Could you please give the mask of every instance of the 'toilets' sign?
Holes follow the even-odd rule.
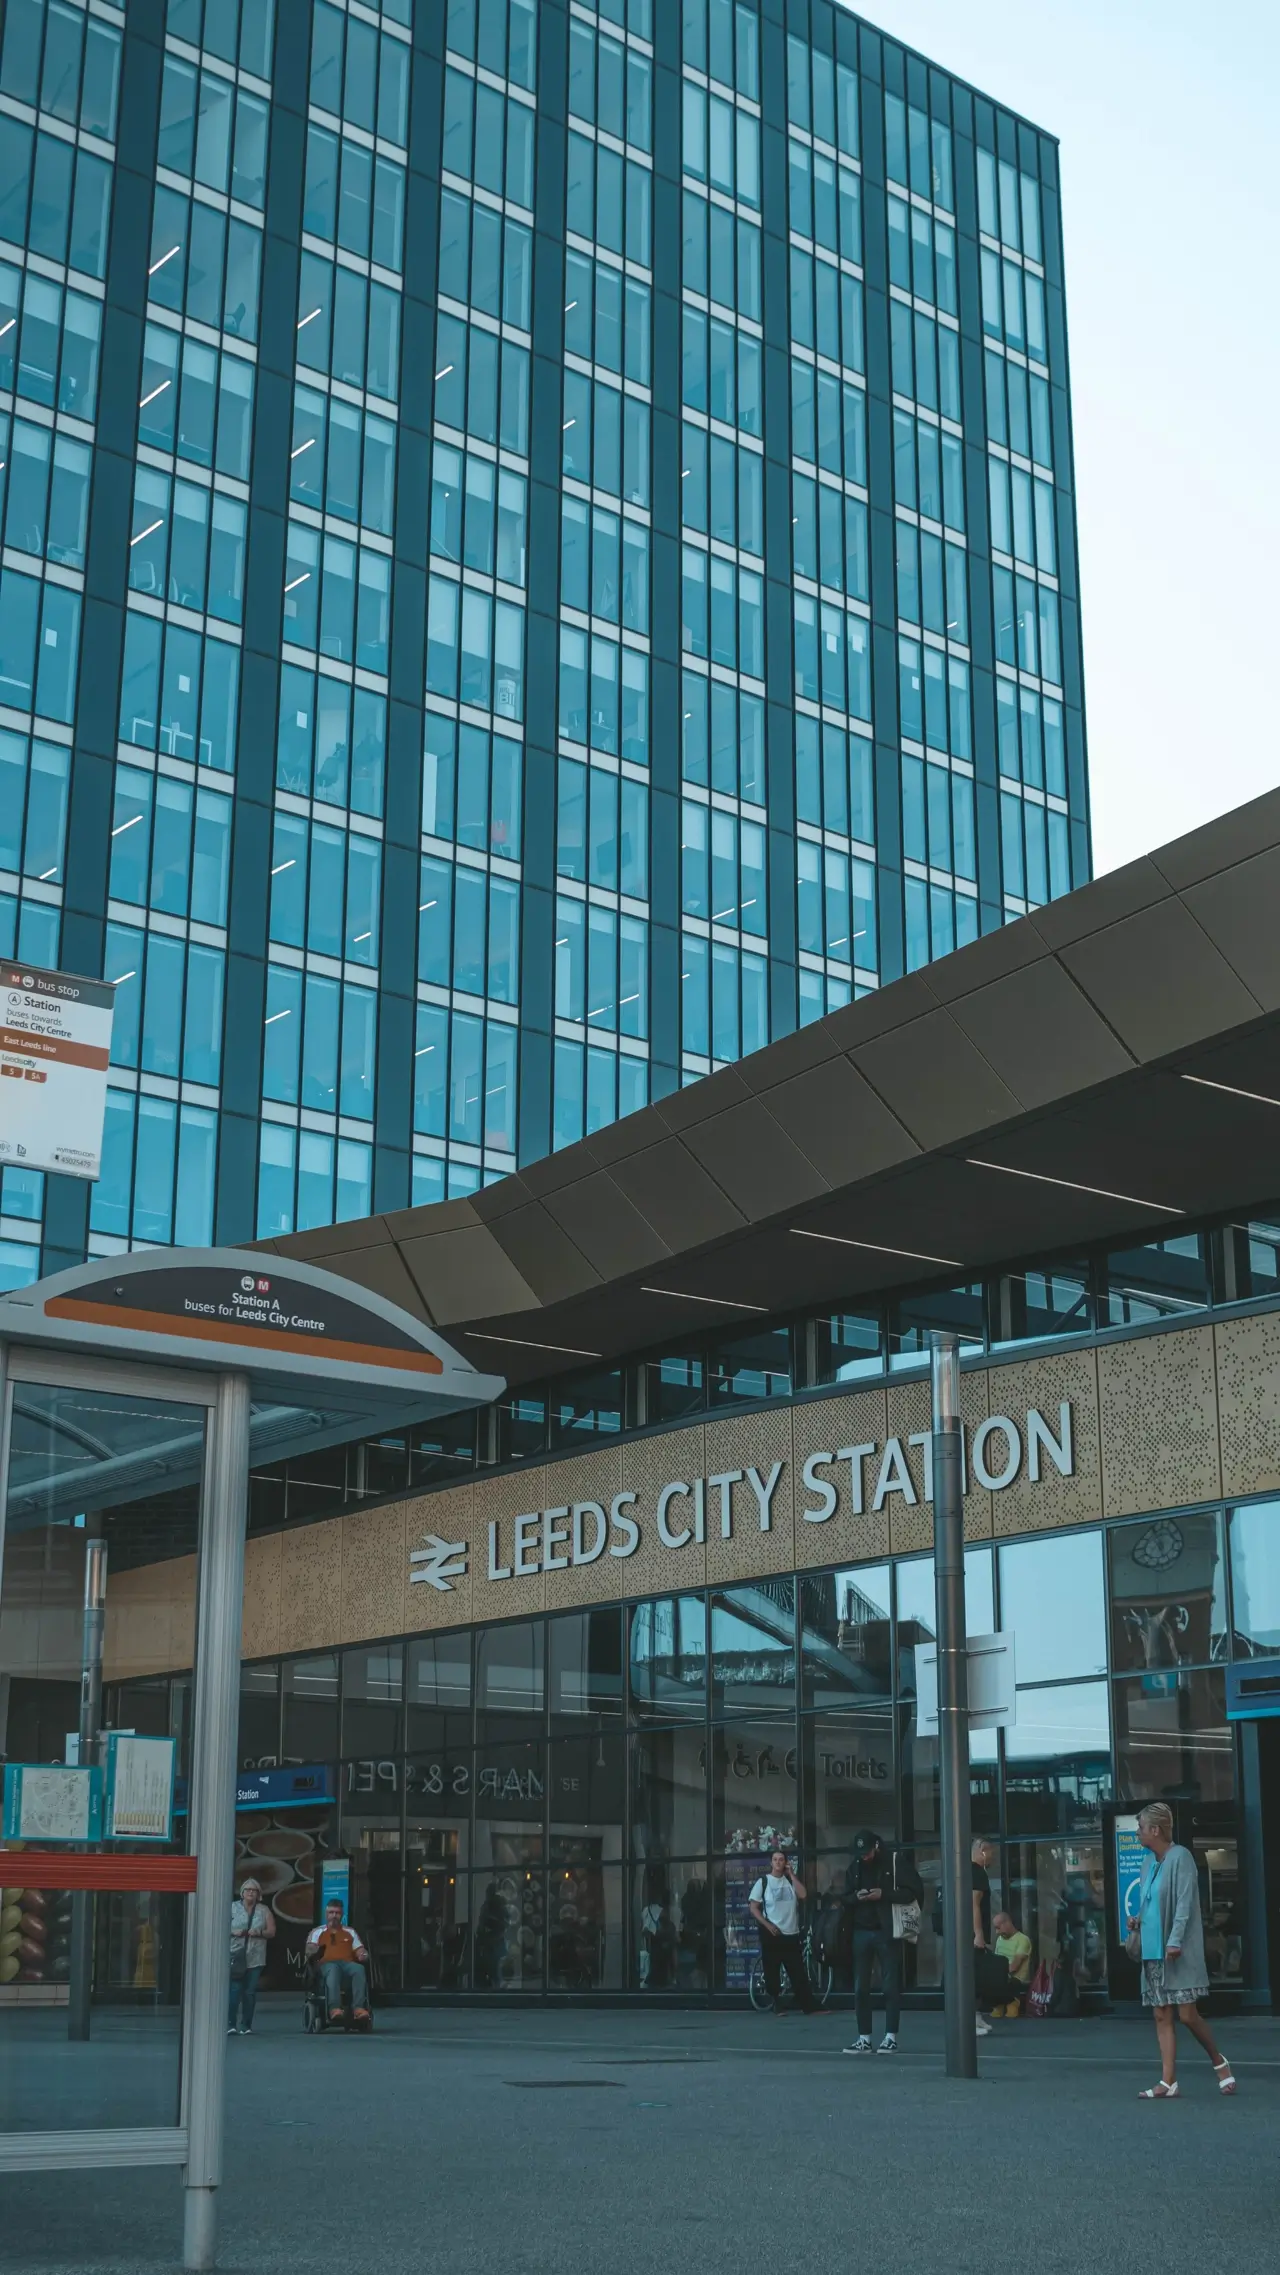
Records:
[[[650,1524],[664,1547],[674,1552],[706,1540],[709,1523],[725,1540],[733,1537],[733,1487],[747,1485],[760,1532],[770,1532],[774,1499],[787,1465],[778,1459],[766,1471],[751,1467],[667,1482],[658,1489],[650,1507],[642,1507],[637,1491],[622,1491],[605,1504],[587,1500],[517,1515],[508,1560],[502,1557],[498,1519],[487,1526],[487,1579],[496,1584],[591,1564],[606,1555],[621,1561],[635,1555]],[[933,1502],[932,1435],[924,1431],[806,1455],[801,1467],[801,1483],[811,1498],[797,1509],[797,1520],[817,1526],[831,1520],[841,1504],[835,1475],[846,1483],[852,1514],[879,1513],[897,1496],[904,1507]],[[1063,1401],[1054,1427],[1038,1408],[1027,1408],[1023,1428],[1006,1415],[990,1415],[966,1435],[966,1480],[994,1493],[1008,1489],[1025,1474],[1031,1485],[1040,1483],[1047,1467],[1061,1477],[1075,1474],[1071,1403]],[[430,1532],[410,1555],[410,1580],[446,1593],[468,1570],[469,1542],[449,1542]],[[923,1496],[917,1491],[905,1448],[921,1450]]]
[[[99,1178],[114,1003],[113,985],[4,961],[0,966],[0,1164],[95,1180]]]

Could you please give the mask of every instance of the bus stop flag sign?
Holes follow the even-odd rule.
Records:
[[[115,989],[107,983],[0,961],[0,1164],[95,1180],[99,1177]]]

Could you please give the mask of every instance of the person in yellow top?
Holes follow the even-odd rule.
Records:
[[[1021,2013],[1021,1999],[1029,1986],[1032,1940],[1018,1929],[1009,1912],[999,1912],[993,1920],[995,1953],[1009,1962],[1009,1989],[1017,1994],[1005,2006],[992,2009],[995,2016],[1016,2017]]]
[[[343,1992],[347,1986],[351,1992],[353,2025],[365,2032],[371,2028],[367,1982],[368,1953],[358,1932],[349,1924],[344,1923],[342,1902],[334,1898],[326,1905],[324,1925],[314,1929],[307,1938],[306,1957],[318,1964],[324,1978],[331,2023],[344,2025]]]

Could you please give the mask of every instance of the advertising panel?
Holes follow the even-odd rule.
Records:
[[[1114,1831],[1118,1921],[1119,1935],[1122,1942],[1137,1918],[1142,1870],[1146,1854],[1138,1839],[1138,1820],[1136,1815],[1116,1816]]]
[[[115,988],[102,982],[5,962],[0,963],[0,1166],[11,1165],[92,1180],[99,1178]]]

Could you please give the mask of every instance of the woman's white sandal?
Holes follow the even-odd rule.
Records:
[[[1139,2098],[1150,2100],[1161,2100],[1178,2097],[1180,2089],[1177,2081],[1169,2085],[1162,2080],[1154,2088],[1140,2089]]]
[[[1232,2094],[1237,2090],[1235,2078],[1231,2071],[1228,2059],[1224,2056],[1220,2062],[1214,2064],[1215,2073],[1218,2078],[1219,2091],[1224,2094]]]

